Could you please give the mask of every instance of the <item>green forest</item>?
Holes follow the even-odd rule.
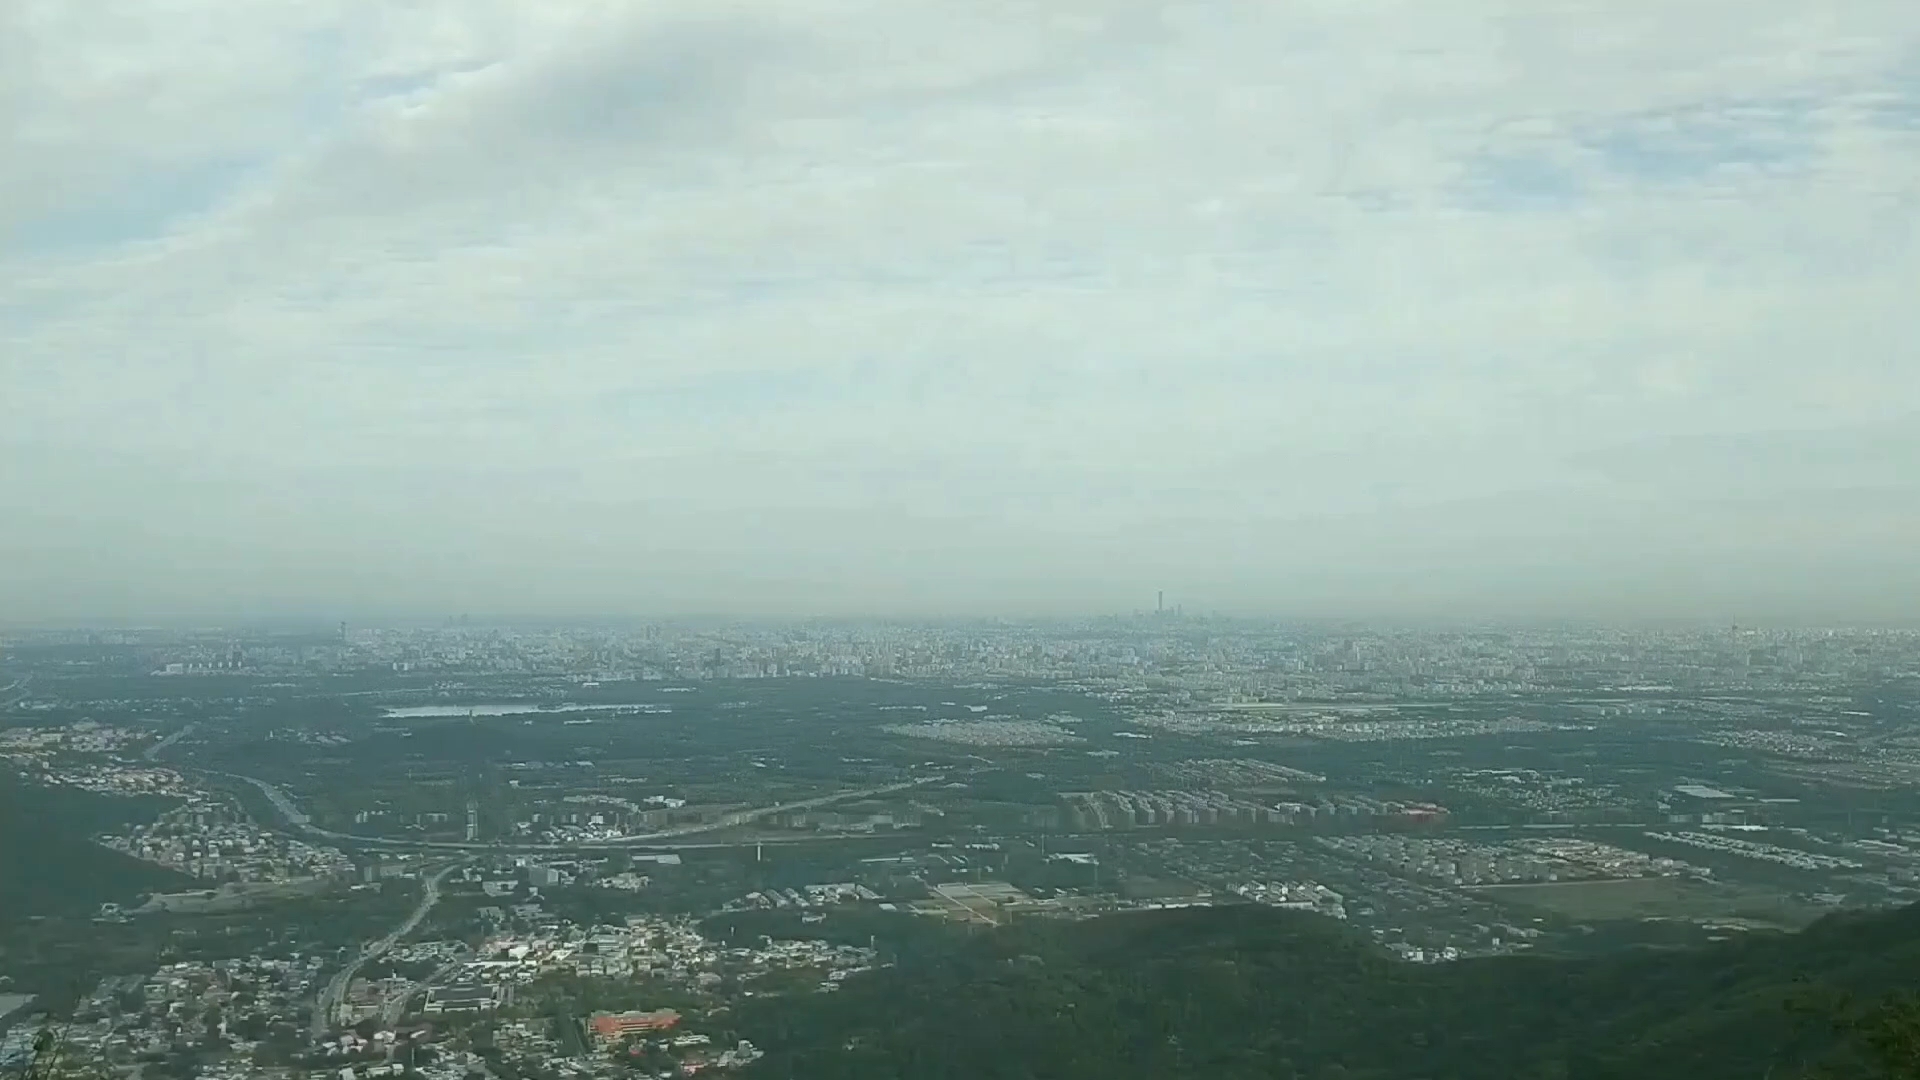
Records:
[[[1831,917],[1798,934],[1756,934],[1693,949],[1639,949],[1587,959],[1491,958],[1436,965],[1398,963],[1337,923],[1311,916],[1242,906],[1139,913],[1078,923],[1027,922],[979,935],[918,936],[891,967],[849,980],[840,993],[750,1001],[737,1026],[769,1052],[753,1075],[801,1080],[995,1080],[1115,1080],[1161,1078],[1347,1080],[1746,1080],[1750,1078],[1920,1076],[1915,1039],[1920,1013],[1906,989],[1920,982],[1920,910]]]
[[[93,842],[93,835],[150,820],[171,803],[161,799],[109,797],[71,788],[44,787],[0,771],[0,922],[38,915],[92,913],[104,902],[128,903],[146,893],[194,888],[193,880],[177,872],[118,853]]]

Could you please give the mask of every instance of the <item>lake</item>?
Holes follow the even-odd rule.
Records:
[[[585,712],[631,712],[657,714],[671,713],[670,707],[656,704],[609,704],[605,705],[572,703],[548,706],[533,702],[509,702],[505,703],[484,703],[465,705],[435,705],[389,708],[384,710],[384,717],[397,719],[478,716],[490,717],[522,715],[540,715]]]

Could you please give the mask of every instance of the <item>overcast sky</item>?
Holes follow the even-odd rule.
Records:
[[[1107,612],[1152,605],[1157,588],[1193,608],[1290,615],[1920,620],[1920,19],[1912,0],[1215,0],[9,0],[0,19],[0,621],[311,615]]]

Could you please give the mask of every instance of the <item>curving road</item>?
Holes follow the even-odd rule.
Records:
[[[386,936],[365,946],[351,963],[340,971],[329,981],[316,998],[311,1027],[313,1037],[317,1040],[325,1035],[333,1023],[353,979],[365,964],[382,956],[420,924],[439,899],[441,882],[458,864],[448,864],[427,878],[424,893],[419,903],[404,921]]]
[[[5,687],[0,687],[0,708],[6,708],[26,699],[31,681],[31,676],[22,676]]]

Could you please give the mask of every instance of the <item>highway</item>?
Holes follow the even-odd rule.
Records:
[[[311,824],[310,819],[301,811],[284,790],[263,780],[227,773],[232,778],[247,782],[259,789],[282,815],[292,827],[310,834],[338,838],[350,838],[342,835],[319,829]]]
[[[445,877],[458,864],[450,864],[433,873],[426,881],[424,893],[419,903],[405,920],[386,936],[363,947],[355,959],[332,978],[317,996],[312,1019],[312,1034],[317,1041],[327,1033],[353,979],[365,964],[382,956],[403,938],[417,928],[440,898],[440,885]]]
[[[162,753],[195,732],[199,726],[197,722],[192,722],[172,734],[165,737],[148,749],[144,755],[145,760],[152,761],[158,761]]]
[[[744,825],[773,814],[817,808],[839,802],[884,795],[947,779],[943,774],[875,787],[832,793],[808,799],[736,811],[715,820],[656,832],[570,844],[507,844],[484,842],[428,841],[341,833],[316,827],[282,788],[261,779],[233,774],[224,774],[258,788],[292,827],[315,837],[358,844],[419,850],[452,851],[573,851],[638,846],[668,848],[703,848],[717,846],[751,846],[762,841],[743,841],[735,845],[680,841],[686,838]]]
[[[655,833],[603,841],[588,842],[585,846],[618,846],[699,834],[744,825],[773,814],[817,808],[838,802],[882,795],[910,789],[946,777],[934,776],[877,787],[828,794],[809,799],[738,811],[723,816],[715,822],[686,826]]]

